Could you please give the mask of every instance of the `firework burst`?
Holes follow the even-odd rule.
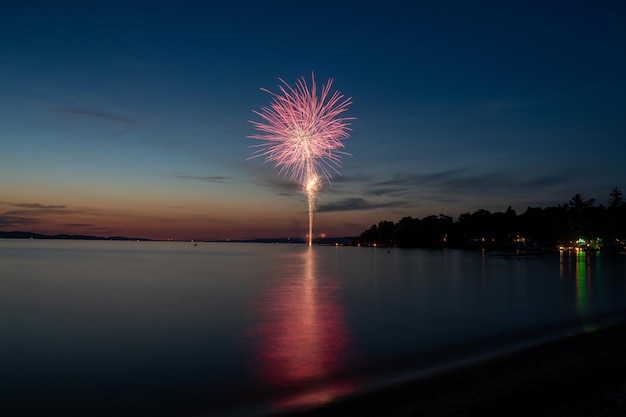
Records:
[[[349,137],[349,121],[354,118],[340,117],[352,102],[337,91],[331,94],[332,78],[323,86],[319,98],[313,73],[310,90],[304,77],[296,82],[294,88],[281,79],[278,93],[262,89],[273,97],[270,106],[253,112],[263,119],[263,122],[251,121],[256,130],[264,133],[248,136],[263,142],[252,146],[257,149],[250,158],[263,157],[268,161],[274,162],[280,173],[292,181],[297,181],[308,198],[309,214],[309,225],[308,244],[312,244],[312,222],[315,200],[324,180],[330,183],[333,173],[339,173],[341,156],[349,154],[341,150],[345,147],[343,141]]]

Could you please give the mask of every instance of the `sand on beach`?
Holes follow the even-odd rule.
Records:
[[[580,416],[626,416],[626,323],[589,332],[451,369],[412,381],[347,398],[309,411],[291,414],[302,417],[367,416],[415,416],[428,417],[459,416]]]

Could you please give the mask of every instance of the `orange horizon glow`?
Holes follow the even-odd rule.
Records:
[[[262,200],[257,207],[230,200],[211,202],[211,206],[202,201],[197,204],[168,205],[151,201],[141,204],[135,202],[90,200],[77,204],[56,204],[54,200],[41,199],[42,203],[26,203],[0,202],[0,213],[6,219],[0,226],[0,231],[9,232],[17,231],[51,235],[65,234],[113,237],[143,238],[158,240],[231,240],[265,238],[306,238],[306,213],[291,206],[281,206],[277,208]],[[359,213],[315,213],[319,231],[314,237],[325,236],[339,237],[357,236],[370,225],[371,220],[364,216],[362,222],[357,221]]]

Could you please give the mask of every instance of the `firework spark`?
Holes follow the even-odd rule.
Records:
[[[349,154],[340,150],[346,146],[341,142],[349,137],[349,121],[354,118],[340,117],[351,103],[351,98],[346,99],[338,92],[330,93],[332,78],[322,88],[319,98],[313,73],[310,90],[304,77],[297,81],[295,87],[290,86],[280,78],[279,94],[265,89],[261,89],[273,96],[270,105],[253,112],[262,118],[263,122],[251,121],[256,130],[264,133],[248,136],[263,142],[253,146],[256,150],[250,158],[263,157],[268,161],[274,162],[280,173],[292,181],[297,181],[308,198],[309,222],[308,244],[312,245],[312,222],[316,196],[322,186],[323,180],[330,182],[332,173],[339,173],[341,155]]]

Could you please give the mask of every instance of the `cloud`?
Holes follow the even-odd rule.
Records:
[[[316,211],[321,212],[329,212],[352,211],[358,211],[382,208],[397,207],[405,203],[395,202],[397,201],[377,203],[369,202],[362,198],[349,198],[338,201],[321,205],[317,207]]]
[[[301,192],[301,187],[299,183],[285,180],[280,177],[276,177],[274,178],[267,178],[260,181],[256,181],[255,184],[259,186],[269,188],[275,191],[278,195],[283,196],[292,196],[297,193]]]
[[[300,191],[300,185],[296,182],[288,180],[281,175],[277,175],[275,170],[268,169],[266,165],[257,165],[247,164],[243,167],[248,170],[254,179],[253,183],[257,186],[270,189],[279,195],[284,196],[291,196]]]
[[[37,217],[49,215],[54,214],[63,214],[61,215],[69,214],[73,214],[78,211],[73,210],[57,209],[45,208],[43,209],[37,209],[15,210],[8,211],[2,214],[5,215],[14,215],[18,216],[23,215],[28,215]]]
[[[291,196],[300,191],[300,184],[294,181],[290,181],[283,177],[284,176],[277,175],[273,172],[262,168],[255,168],[251,170],[254,179],[253,184],[257,185],[257,186],[270,189],[277,193],[278,195]]]
[[[460,199],[453,196],[444,195],[428,194],[424,194],[423,197],[424,200],[433,201],[446,204],[451,203],[456,203],[461,201]]]
[[[528,179],[521,179],[513,173],[507,172],[494,172],[490,173],[455,175],[444,178],[439,181],[434,181],[432,185],[447,191],[457,193],[489,193],[492,191],[502,191],[506,194],[517,194],[521,191],[538,190],[549,188],[571,182],[571,178],[564,175],[543,175]]]
[[[368,194],[376,196],[400,196],[404,195],[412,190],[407,187],[387,187],[385,188],[373,188],[368,191]]]
[[[51,209],[63,209],[67,206],[63,205],[45,205],[37,203],[9,203],[9,205],[16,207],[26,208],[33,209],[42,209],[46,210]]]
[[[28,226],[40,223],[39,218],[48,215],[59,214],[63,215],[77,212],[73,210],[67,210],[65,205],[48,205],[37,203],[20,203],[4,202],[6,205],[19,208],[19,209],[7,211],[1,214],[0,215],[0,227],[13,227]]]
[[[68,108],[61,108],[56,110],[57,111],[63,113],[76,115],[89,117],[99,119],[111,121],[126,125],[130,127],[136,124],[132,120],[107,113],[95,111],[84,110]]]
[[[384,181],[378,181],[372,184],[375,187],[387,186],[398,187],[412,187],[424,184],[436,184],[458,178],[467,178],[468,169],[464,168],[460,168],[458,169],[446,170],[438,172],[434,172],[423,174],[394,173],[391,178]]]
[[[65,224],[65,226],[69,227],[86,228],[90,228],[95,226],[94,224],[80,223],[68,223],[70,224]]]
[[[17,227],[34,225],[39,223],[38,219],[30,217],[22,216],[4,213],[0,215],[0,228]]]
[[[338,175],[333,178],[332,183],[335,184],[345,183],[352,184],[356,182],[361,183],[369,182],[373,180],[374,176],[367,174],[347,174],[343,173]]]
[[[112,123],[116,125],[122,125],[123,128],[108,135],[109,137],[118,136],[125,133],[137,124],[133,120],[108,113],[103,112],[71,108],[60,108],[52,110],[61,113],[80,117],[84,119],[98,120]]]
[[[572,176],[568,174],[557,174],[555,175],[550,175],[540,176],[529,180],[522,183],[525,187],[530,188],[540,188],[538,189],[554,186],[570,183]]]
[[[227,183],[230,178],[231,177],[221,176],[203,176],[181,175],[176,175],[173,177],[178,178],[196,180],[205,182],[216,183]]]
[[[573,182],[570,174],[564,173],[542,175],[521,179],[520,174],[513,171],[503,171],[481,172],[471,168],[460,168],[449,170],[418,174],[396,173],[386,180],[375,182],[366,187],[368,195],[388,195],[403,196],[409,193],[414,194],[419,191],[420,195],[425,189],[435,190],[439,193],[455,195],[480,194],[488,194],[494,191],[509,193],[517,193],[521,190],[535,190],[545,189]]]

